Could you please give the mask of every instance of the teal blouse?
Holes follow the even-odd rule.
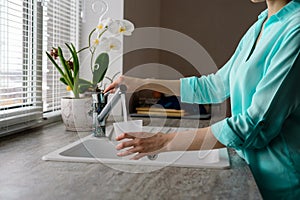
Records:
[[[258,20],[247,32],[241,40],[233,56],[217,73],[206,76],[185,78],[181,79],[181,98],[182,102],[205,104],[222,102],[230,96],[232,116],[216,123],[211,126],[214,136],[222,143],[228,147],[234,148],[249,164],[263,197],[267,199],[300,199],[300,52],[300,0],[293,0],[274,15],[270,17],[266,23],[261,38],[255,47],[255,43],[263,23],[267,18],[268,11],[266,10],[259,15]]]

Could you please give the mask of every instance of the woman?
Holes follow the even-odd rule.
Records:
[[[299,88],[300,81],[300,0],[266,0],[268,9],[260,14],[257,21],[247,32],[241,40],[233,56],[217,73],[208,76],[184,78],[179,81],[168,81],[162,80],[140,79],[129,77],[122,77],[108,87],[105,92],[115,89],[120,84],[126,84],[131,91],[135,90],[138,85],[140,89],[153,89],[165,93],[172,92],[180,96],[183,102],[204,104],[211,103],[220,103],[230,97],[231,101],[232,116],[214,124],[209,127],[200,129],[196,132],[187,132],[183,134],[174,133],[166,134],[159,133],[147,138],[142,138],[140,133],[125,133],[116,139],[120,141],[126,138],[131,138],[132,140],[120,143],[117,147],[118,150],[130,147],[130,149],[119,153],[119,157],[137,153],[132,159],[138,159],[148,154],[165,151],[182,150],[188,145],[188,150],[198,150],[204,146],[204,140],[214,141],[211,148],[230,147],[236,149],[240,156],[244,158],[249,165],[264,198],[269,199],[300,199],[300,92]],[[264,0],[251,0],[256,3]]]

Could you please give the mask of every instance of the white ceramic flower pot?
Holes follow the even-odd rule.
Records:
[[[78,99],[76,99],[68,97],[65,97],[61,99],[61,115],[67,131],[91,131],[92,129],[92,98],[90,97],[86,97]]]

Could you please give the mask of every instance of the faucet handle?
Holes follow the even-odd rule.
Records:
[[[95,103],[106,103],[107,92],[105,95],[103,92],[98,92],[93,94],[92,95],[92,102]]]
[[[123,84],[122,83],[119,87],[121,93],[126,93],[127,89],[127,86]]]
[[[110,111],[116,104],[120,98],[122,94],[124,94],[126,92],[127,88],[125,85],[120,85],[117,89],[117,90],[112,96],[109,101],[107,101],[105,105],[101,111],[98,116],[98,121],[100,122],[106,119],[104,118],[108,115]],[[105,96],[105,95],[106,94],[102,95]]]
[[[99,103],[98,93],[93,93],[92,96],[92,103]]]

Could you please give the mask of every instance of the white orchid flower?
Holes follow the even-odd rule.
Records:
[[[113,22],[108,28],[109,32],[110,32],[115,35],[117,35],[121,34],[126,36],[130,36],[134,30],[134,24],[131,22],[127,20],[117,20]]]
[[[96,46],[100,43],[100,40],[98,38],[93,41],[93,45]]]
[[[99,35],[101,33],[113,23],[113,20],[111,18],[107,18],[105,19],[104,19],[100,21],[99,22],[96,28]]]
[[[106,52],[113,51],[117,51],[121,49],[121,41],[118,39],[114,37],[109,37],[111,38],[103,38],[100,43],[100,46],[101,50],[105,51]]]

